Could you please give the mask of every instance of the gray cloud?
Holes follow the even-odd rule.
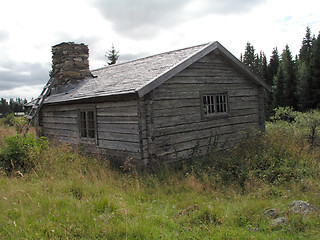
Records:
[[[112,22],[115,31],[124,36],[138,39],[148,37],[148,38],[153,37],[157,34],[159,30],[167,27],[171,27],[185,21],[212,14],[222,15],[233,14],[242,14],[252,10],[258,5],[259,5],[267,1],[265,0],[224,0],[226,1],[219,0],[140,0],[123,0],[119,1],[107,0],[95,0],[94,4],[104,17],[106,19]],[[190,3],[196,3],[198,7],[197,10],[187,12],[185,9]]]
[[[141,38],[157,32],[159,26],[173,22],[179,21],[182,17],[179,10],[191,0],[152,0],[154,1],[146,0],[124,0],[120,1],[106,0],[95,0],[95,5],[106,19],[112,22],[114,28],[118,33],[135,38]]]
[[[9,34],[7,32],[1,31],[0,32],[0,42],[4,40],[7,40],[9,38]]]
[[[43,64],[35,63],[19,63],[9,62],[11,63],[0,64],[0,90],[9,90],[17,87],[37,85],[41,84],[45,85],[49,78],[49,74],[50,66],[44,66]]]
[[[204,7],[203,9],[206,14],[210,13],[215,14],[223,15],[234,14],[243,14],[251,11],[256,7],[266,2],[266,0],[223,0],[225,1],[219,0],[204,0]]]

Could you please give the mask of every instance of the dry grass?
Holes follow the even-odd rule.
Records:
[[[7,239],[319,239],[319,213],[302,218],[298,216],[289,215],[290,219],[286,225],[273,229],[270,220],[262,214],[266,209],[273,208],[282,216],[288,216],[288,204],[294,200],[305,200],[316,206],[320,206],[320,198],[319,177],[306,175],[298,181],[291,181],[275,186],[249,172],[243,188],[239,188],[239,184],[224,184],[214,170],[206,171],[193,167],[191,171],[176,171],[169,169],[153,173],[124,172],[110,168],[107,161],[98,157],[86,157],[68,145],[56,145],[43,152],[34,169],[26,173],[23,178],[15,175],[8,176],[0,175],[0,239]],[[316,151],[310,152],[293,140],[282,134],[268,132],[268,144],[277,152],[281,149],[286,149],[291,157],[311,159],[313,167],[319,169],[319,159],[312,158],[319,155]],[[0,128],[2,139],[8,135],[15,134],[13,129],[4,129]],[[256,155],[245,151],[254,151],[253,141],[249,150],[243,151],[244,155],[237,153],[236,157]]]

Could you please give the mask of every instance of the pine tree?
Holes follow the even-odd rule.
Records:
[[[288,45],[287,44],[281,56],[281,61],[280,66],[282,63],[283,67],[284,77],[284,97],[285,103],[284,101],[284,106],[290,106],[294,108],[295,109],[297,109],[297,95],[296,97],[297,91],[296,70],[294,61],[293,61],[291,52]]]
[[[277,48],[274,48],[271,56],[270,59],[268,66],[267,73],[268,77],[267,78],[267,83],[270,85],[274,84],[273,83],[273,79],[275,75],[276,75],[278,70],[279,64],[280,61],[278,52]]]
[[[309,64],[310,62],[312,47],[314,39],[315,41],[314,37],[311,36],[311,30],[308,26],[306,29],[306,34],[304,38],[303,39],[301,48],[299,52],[299,59],[301,62],[305,62]]]
[[[105,57],[107,57],[110,62],[108,62],[108,66],[109,65],[117,64],[116,63],[119,57],[120,56],[118,51],[116,51],[113,44],[112,43],[112,47],[110,51],[109,49],[106,53]]]
[[[279,64],[278,70],[273,80],[273,88],[272,90],[273,94],[272,109],[273,109],[279,106],[285,106],[284,103],[285,102],[284,97],[284,75],[283,64]]]
[[[260,71],[260,78],[266,82],[267,82],[268,74],[268,68],[267,59],[265,53],[261,51],[260,54],[260,67],[259,65]]]
[[[298,109],[302,111],[309,109],[312,107],[311,98],[312,93],[311,92],[311,80],[312,82],[311,75],[311,71],[310,64],[312,48],[314,40],[314,37],[311,37],[311,31],[309,27],[307,27],[305,36],[303,39],[301,48],[299,52],[299,58],[297,62],[297,87],[298,105]]]
[[[314,108],[320,107],[320,34],[319,32],[317,39],[314,41],[312,51],[310,62],[311,76],[311,81],[310,88],[311,90],[310,105],[313,109]]]
[[[274,86],[274,78],[276,75],[278,71],[279,65],[279,56],[277,48],[274,48],[271,56],[269,62],[268,66],[267,64],[266,82],[269,86],[273,86],[271,93],[270,91],[266,91],[265,102],[265,108],[266,118],[268,119],[272,114],[273,109],[276,105],[273,102],[273,97],[274,99],[273,93],[276,89],[276,86]]]
[[[245,48],[245,52],[243,56],[243,62],[247,67],[253,71],[254,71],[255,67],[255,61],[256,57],[255,55],[255,51],[254,47],[249,43],[251,42],[247,42],[247,44]]]
[[[300,62],[302,61],[298,60],[297,67],[297,88],[298,106],[298,110],[303,111],[304,111],[311,108],[312,107],[311,98],[312,94],[311,83],[312,80],[311,75],[311,70],[310,65],[305,62]]]

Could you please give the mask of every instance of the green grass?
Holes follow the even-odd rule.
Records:
[[[104,160],[97,157],[86,157],[67,146],[57,146],[45,149],[40,153],[29,157],[36,166],[22,173],[23,178],[14,171],[10,172],[0,171],[0,239],[320,239],[320,212],[305,216],[290,213],[288,204],[294,200],[304,200],[320,208],[319,146],[308,148],[308,143],[281,133],[280,129],[269,125],[265,135],[252,138],[236,147],[222,154],[216,152],[216,157],[198,158],[205,163],[185,167],[179,170],[168,169],[151,173],[123,172],[112,168]],[[263,214],[265,209],[275,208],[279,215],[288,218],[286,225],[273,227],[270,219]],[[271,162],[281,176],[275,179],[261,176],[274,176],[270,165],[262,165],[266,168],[261,171],[261,159]],[[284,177],[288,172],[285,168],[290,167],[286,162],[290,160],[295,168],[294,174]],[[232,168],[228,165],[222,165],[223,160],[235,165],[238,158],[241,165]],[[2,132],[11,135],[12,131],[2,127]],[[232,181],[226,181],[225,176],[233,177]],[[227,176],[228,170],[237,172]],[[5,147],[2,139],[0,149]],[[215,169],[219,165],[223,169]]]
[[[84,176],[69,177],[64,179],[26,177],[22,179],[2,177],[0,182],[1,190],[0,208],[1,206],[0,235],[3,239],[138,239],[249,239],[320,239],[319,231],[320,223],[318,214],[302,218],[298,216],[291,216],[286,226],[272,229],[270,220],[262,214],[267,208],[275,208],[281,214],[287,216],[288,205],[292,200],[299,199],[307,200],[314,204],[319,204],[319,190],[302,192],[300,184],[291,184],[287,187],[277,188],[277,193],[268,186],[261,186],[261,188],[246,194],[238,193],[233,187],[227,187],[216,190],[203,188],[199,183],[194,183],[188,178],[177,179],[175,183],[158,182],[157,178],[139,179],[131,176],[117,175],[118,180],[113,180],[106,176],[101,179]],[[158,184],[157,187],[146,186],[144,182]]]

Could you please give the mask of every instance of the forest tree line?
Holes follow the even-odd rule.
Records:
[[[27,102],[27,99],[16,98],[15,100],[11,98],[10,98],[8,103],[7,100],[3,98],[1,98],[0,103],[0,114],[1,112],[2,116],[6,116],[8,114],[18,112],[24,112],[24,106]]]
[[[317,37],[311,33],[311,29],[307,26],[305,37],[303,38],[301,47],[298,54],[294,58],[287,44],[280,55],[278,49],[274,48],[268,62],[266,55],[262,50],[260,53],[256,53],[254,47],[248,42],[245,48],[244,54],[241,54],[240,60],[259,76],[263,80],[273,88],[271,92],[266,91],[265,98],[265,108],[267,120],[269,118],[275,108],[280,106],[283,107],[289,106],[296,110],[303,112],[312,109],[320,108],[320,32]]]

